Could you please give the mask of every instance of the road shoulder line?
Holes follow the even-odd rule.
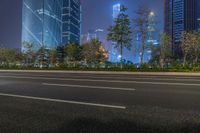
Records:
[[[77,85],[63,84],[56,84],[46,83],[42,83],[42,85],[48,86],[52,86],[67,87],[73,87],[88,88],[100,89],[109,90],[113,90],[128,91],[134,91],[137,89],[131,88],[124,88],[110,87],[96,86],[91,86],[81,85]]]
[[[122,109],[126,109],[126,107],[124,106],[108,105],[106,104],[101,104],[93,103],[83,102],[73,101],[65,100],[55,99],[47,98],[35,97],[31,96],[17,95],[12,94],[0,93],[0,96],[8,97],[19,98],[27,99],[36,100],[44,101],[53,102],[64,103],[71,104],[84,105],[89,106],[93,106],[107,108]]]

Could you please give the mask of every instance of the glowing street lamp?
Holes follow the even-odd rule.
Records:
[[[150,16],[155,16],[155,14],[152,10],[150,13]]]

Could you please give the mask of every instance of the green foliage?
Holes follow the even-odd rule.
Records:
[[[108,58],[108,54],[106,50],[103,48],[102,43],[97,39],[93,39],[95,40],[91,40],[91,42],[89,42],[83,45],[82,48],[83,46],[82,53],[83,57],[86,62],[86,64],[90,66],[91,68],[92,66],[96,67],[96,66],[106,62]]]
[[[49,51],[48,49],[49,63],[49,67],[55,67],[55,66],[57,62],[57,53],[56,49],[50,49]]]
[[[49,67],[49,55],[48,51],[50,51],[44,46],[42,46],[36,53],[36,61],[33,63],[39,65],[37,66],[41,68],[45,67]]]
[[[171,37],[165,33],[161,35],[160,38],[160,64],[161,68],[164,68],[165,65],[171,62],[170,61],[170,60],[172,56],[172,50]]]
[[[57,61],[59,65],[63,63],[64,63],[64,59],[66,55],[64,50],[64,46],[57,46],[56,51],[56,53]]]
[[[36,60],[36,57],[34,49],[34,44],[31,42],[23,42],[22,46],[23,44],[23,51],[22,52],[23,56],[24,64],[28,66],[32,66],[33,65],[35,60]]]
[[[66,56],[67,64],[71,64],[72,62],[73,66],[74,67],[77,63],[75,62],[80,61],[82,60],[82,54],[81,53],[82,49],[79,45],[75,44],[69,44],[65,46],[64,51]]]
[[[141,65],[145,62],[143,61],[144,57],[144,54],[146,46],[147,39],[149,30],[149,17],[150,11],[147,7],[143,6],[139,6],[139,7],[135,12],[135,18],[133,19],[134,33],[135,34],[140,37],[141,46],[140,49],[141,56],[140,61],[140,65]]]
[[[123,52],[123,48],[126,48],[130,50],[132,41],[131,33],[132,35],[131,27],[131,23],[129,17],[126,13],[127,9],[126,7],[122,5],[121,8],[121,10],[118,16],[115,20],[115,21],[114,25],[109,27],[108,30],[108,34],[107,39],[108,41],[112,41],[114,43],[112,43],[115,47],[116,48],[120,48],[121,62],[121,69],[122,67],[123,61],[122,63],[123,56],[122,58]]]
[[[3,67],[11,67],[19,63],[20,59],[21,59],[16,50],[8,49],[2,48],[4,49],[0,49],[0,66]]]
[[[193,63],[191,64],[196,65],[200,62],[198,62],[200,58],[200,33],[195,31],[190,32],[186,32],[186,31],[182,33],[182,37],[181,44],[182,42],[181,46],[183,54],[183,65],[185,65],[189,63]]]

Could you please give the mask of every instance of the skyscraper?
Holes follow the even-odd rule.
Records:
[[[118,4],[113,5],[113,19],[116,19],[118,16],[121,10],[121,4],[118,3]]]
[[[87,38],[88,43],[89,42],[94,39],[97,39],[97,35],[95,30],[91,29],[89,31],[88,29]]]
[[[165,29],[164,27],[165,32],[169,34],[171,37],[173,46],[172,46],[174,54],[180,54],[181,50],[180,49],[180,45],[181,35],[183,31],[188,31],[199,30],[200,28],[200,0],[165,0]]]
[[[71,43],[80,44],[80,40],[81,26],[81,11],[80,0],[63,0],[63,10],[62,19],[63,23],[62,32],[62,40],[63,44],[67,44]]]
[[[114,62],[118,62],[117,57],[119,56],[118,53],[118,49],[115,48],[114,45],[111,45],[110,49],[109,50],[109,57],[110,57],[109,61]],[[113,6],[113,15],[112,13],[113,19],[113,25],[116,18],[117,18],[121,10],[121,5],[122,4],[118,3],[114,5]],[[112,42],[112,44],[116,43],[117,42]]]
[[[154,48],[158,46],[157,43],[158,45],[158,33],[156,31],[156,16],[154,12],[152,10],[149,14],[148,19],[148,26],[147,41],[147,49],[145,51],[145,55],[144,57],[145,61],[149,62],[151,60],[152,56],[153,48]]]
[[[152,10],[149,14],[148,19],[148,32],[147,39],[148,37],[147,41],[148,43],[153,44],[157,43],[156,36],[156,22],[155,18],[156,16],[154,12]]]
[[[81,10],[80,5],[80,1],[78,0],[23,0],[23,7],[22,34],[22,43],[25,42],[29,42],[34,44],[34,50],[36,50],[43,46],[44,46],[49,49],[57,47],[57,46],[72,43],[70,42],[79,44],[80,40],[80,14]],[[23,47],[22,45],[22,49],[23,51]]]

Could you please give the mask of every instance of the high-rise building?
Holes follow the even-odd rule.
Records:
[[[158,33],[156,31],[156,15],[152,10],[149,14],[148,19],[148,28],[147,39],[147,43],[150,44],[157,45],[158,43]]]
[[[149,14],[148,19],[148,26],[147,41],[147,49],[145,50],[145,54],[144,58],[146,62],[150,61],[152,57],[153,48],[158,46],[158,33],[156,31],[156,15],[152,10]]]
[[[181,35],[183,31],[188,31],[199,30],[200,28],[200,0],[165,0],[165,25],[164,29],[166,33],[167,33],[171,36],[173,47],[172,45],[172,50],[174,54],[180,54],[181,50],[180,49],[180,45]]]
[[[97,36],[95,30],[91,29],[89,31],[88,29],[87,38],[88,43],[89,42],[94,39],[97,39]]]
[[[87,36],[87,40],[88,42],[94,39],[97,39],[101,41],[102,43],[102,37],[101,33],[105,31],[102,29],[97,29],[95,30],[91,29],[89,30],[88,31]]]
[[[63,0],[63,10],[62,19],[63,23],[62,32],[62,40],[63,44],[67,44],[71,43],[80,44],[81,25],[81,12],[80,0]]]
[[[103,35],[104,31],[105,30],[98,28],[100,29],[97,29],[95,30],[96,34],[96,38],[100,40],[102,43],[104,39]]]
[[[118,4],[113,5],[113,19],[116,19],[118,16],[121,10],[121,4],[118,3]]]
[[[63,45],[70,43],[75,43],[79,44],[80,42],[80,21],[81,17],[80,14],[81,10],[80,5],[80,0],[23,0],[22,33],[22,43],[25,42],[29,42],[34,44],[34,50],[36,50],[43,46],[44,46],[49,49],[54,48],[58,46]],[[23,47],[22,45],[22,49],[23,51]]]
[[[114,45],[112,45],[109,50],[109,59],[110,57],[109,61],[114,62],[118,62],[117,58],[119,55],[118,56],[119,51],[118,53],[119,50],[114,47]],[[121,10],[121,5],[122,4],[118,3],[114,5],[113,6],[113,16],[112,14],[113,18],[113,24],[115,20],[118,16]],[[112,42],[112,44],[116,43],[117,42]]]

